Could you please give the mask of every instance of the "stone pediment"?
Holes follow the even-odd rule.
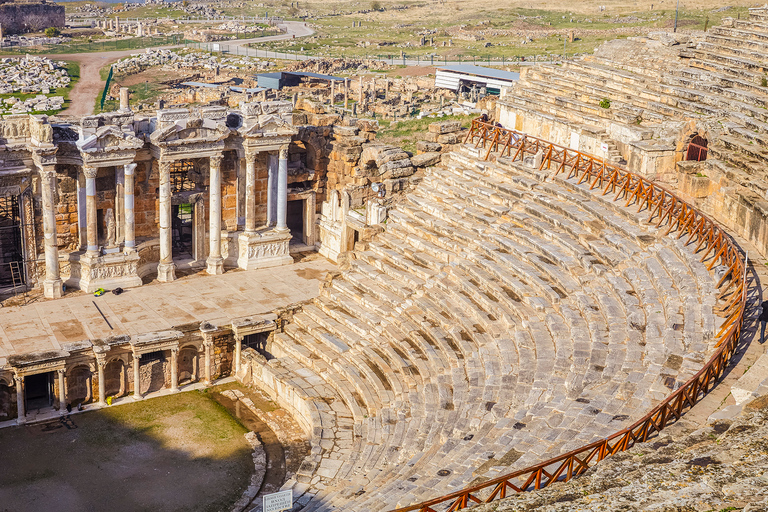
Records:
[[[214,142],[218,142],[227,137],[230,133],[230,129],[223,124],[210,119],[193,118],[180,120],[169,126],[154,131],[150,137],[152,143],[158,145],[179,143],[184,144],[189,143]]]
[[[288,122],[278,115],[262,115],[258,122],[242,131],[243,137],[262,137],[277,136],[294,135],[298,133],[297,129]]]
[[[139,149],[143,146],[143,142],[131,133],[124,132],[115,126],[108,125],[97,128],[95,133],[81,141],[77,144],[80,150],[87,153],[98,152],[108,152],[121,150]]]

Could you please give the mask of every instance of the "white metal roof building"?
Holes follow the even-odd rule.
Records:
[[[460,64],[439,67],[436,71],[435,87],[449,89],[455,91],[459,90],[460,85],[471,88],[472,84],[476,84],[479,87],[486,87],[488,94],[499,94],[502,87],[511,87],[520,77],[519,73],[478,66]]]

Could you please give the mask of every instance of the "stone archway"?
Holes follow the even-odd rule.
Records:
[[[106,364],[104,371],[105,387],[105,394],[108,396],[122,396],[127,394],[126,376],[126,364],[120,359],[114,359]]]
[[[88,366],[82,365],[67,371],[67,402],[72,404],[92,402],[93,398],[93,378],[91,370]]]
[[[179,350],[178,363],[178,379],[179,383],[189,383],[198,380],[199,372],[199,366],[198,351],[197,347],[191,346],[187,346]]]

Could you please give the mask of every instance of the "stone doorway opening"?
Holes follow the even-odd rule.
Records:
[[[35,410],[46,408],[52,406],[54,399],[54,384],[55,380],[54,376],[55,372],[48,372],[25,376],[25,409],[28,413]]]
[[[242,348],[251,348],[269,360],[274,357],[267,351],[267,343],[270,332],[266,331],[262,332],[245,335],[242,342]]]
[[[698,135],[696,135],[689,143],[687,151],[686,160],[691,161],[704,161],[707,159],[708,145],[708,140]]]
[[[298,200],[289,200],[287,203],[287,210],[286,223],[291,232],[292,238],[291,243],[305,244],[304,223],[305,225],[304,213],[305,207],[304,200],[300,199]]]
[[[0,287],[5,287],[24,284],[25,280],[25,272],[23,266],[22,230],[21,214],[18,197],[14,195],[0,197]]]
[[[191,203],[173,204],[171,208],[172,226],[172,244],[173,258],[190,259],[194,259],[194,242],[193,238],[194,224],[194,207]]]

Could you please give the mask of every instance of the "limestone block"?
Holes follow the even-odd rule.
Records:
[[[448,133],[437,136],[437,142],[441,144],[456,144],[460,142],[459,137],[454,133]]]
[[[376,132],[379,128],[379,124],[377,120],[365,119],[357,119],[357,127],[361,130],[365,132]]]
[[[345,126],[335,125],[333,129],[335,137],[358,136],[359,128],[355,126]]]
[[[292,123],[295,126],[302,126],[308,124],[307,121],[307,117],[306,113],[298,112],[296,112],[292,114],[293,118]]]
[[[341,160],[347,162],[357,162],[362,152],[362,148],[359,144],[358,146],[346,147],[342,146],[338,147],[335,147],[333,151],[330,155],[331,160]]]
[[[443,121],[441,122],[431,123],[428,128],[428,131],[432,133],[442,134],[451,133],[461,130],[461,124],[457,121]]]
[[[268,101],[266,102],[262,102],[261,107],[264,114],[284,114],[291,113],[293,109],[292,103],[289,101]]]
[[[441,158],[441,154],[438,152],[427,152],[411,157],[411,161],[414,167],[426,167],[434,165],[440,162]]]
[[[431,152],[440,152],[442,149],[442,145],[438,143],[434,142],[426,141],[418,141],[416,145],[417,154]]]
[[[346,136],[334,140],[334,146],[347,147],[357,147],[361,146],[366,143],[366,139],[362,137],[356,136]]]

